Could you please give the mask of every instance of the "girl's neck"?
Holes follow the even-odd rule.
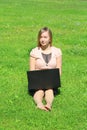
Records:
[[[47,46],[41,47],[42,52],[46,54],[49,54],[51,51],[51,46],[49,45]]]

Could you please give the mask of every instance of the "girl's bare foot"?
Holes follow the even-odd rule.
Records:
[[[48,111],[43,104],[44,103],[41,103],[37,105],[37,109],[38,108],[42,110]]]
[[[48,111],[51,111],[51,105],[50,104],[46,104],[45,107]]]

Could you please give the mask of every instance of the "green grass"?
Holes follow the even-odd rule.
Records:
[[[87,130],[87,1],[85,0],[53,0],[14,0],[0,0],[0,130]],[[37,42],[37,34],[40,28],[44,26],[48,26],[53,32],[53,44],[57,47],[61,48],[63,53],[63,58],[62,75],[61,80],[62,86],[60,89],[61,91],[60,95],[56,96],[54,100],[53,107],[51,112],[46,112],[36,109],[35,105],[32,98],[27,91],[27,78],[26,71],[30,69],[28,64],[29,60],[29,53],[32,48],[36,46]]]

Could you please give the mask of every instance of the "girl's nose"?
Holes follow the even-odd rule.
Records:
[[[44,39],[44,37],[42,40],[43,43]]]

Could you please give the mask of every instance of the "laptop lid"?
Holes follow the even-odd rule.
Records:
[[[28,84],[28,88],[29,90],[33,90],[44,89],[57,88],[61,86],[60,81],[59,69],[57,68],[58,69],[53,69],[41,70],[27,71]]]

